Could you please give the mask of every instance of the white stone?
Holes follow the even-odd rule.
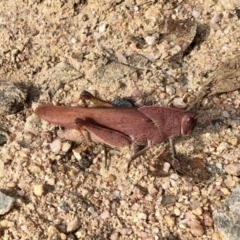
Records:
[[[106,24],[103,24],[99,26],[99,33],[101,33],[105,32],[106,28]]]
[[[155,44],[156,42],[156,37],[154,36],[148,36],[144,38],[146,39],[145,40],[147,44],[151,46]]]
[[[173,106],[179,108],[184,108],[188,105],[183,101],[183,98],[181,98],[177,97],[179,98],[174,98],[173,101]]]
[[[199,12],[195,10],[193,10],[192,13],[192,15],[195,19],[199,17],[200,16],[200,12]]]

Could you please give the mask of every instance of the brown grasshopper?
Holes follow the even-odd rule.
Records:
[[[84,91],[81,95],[82,100],[91,100],[92,102],[104,105],[104,107],[93,107],[89,108],[85,107],[74,107],[62,106],[44,105],[40,106],[35,110],[35,114],[40,118],[55,125],[63,127],[67,130],[73,130],[72,134],[75,130],[75,138],[70,135],[67,139],[81,141],[83,137],[91,141],[100,142],[110,146],[111,147],[120,147],[129,146],[133,144],[140,145],[145,145],[147,146],[132,156],[131,160],[137,158],[154,145],[162,143],[164,140],[169,139],[173,158],[176,160],[175,150],[172,139],[177,136],[181,135],[189,135],[193,130],[197,121],[197,113],[188,111],[188,112],[178,109],[166,107],[156,106],[130,107],[117,107],[100,99],[95,97],[88,92]]]

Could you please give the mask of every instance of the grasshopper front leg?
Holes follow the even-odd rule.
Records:
[[[152,145],[150,141],[148,141],[147,147],[146,145],[142,150],[141,150],[135,153],[131,158],[128,164],[127,168],[127,172],[129,172],[129,169],[132,162],[134,160],[140,156],[142,155],[148,150],[152,147]]]
[[[170,147],[171,149],[172,157],[173,163],[172,161],[172,166],[175,170],[176,171],[180,172],[181,173],[179,160],[178,159],[176,156],[176,152],[175,147],[173,142],[173,138],[169,138]]]
[[[99,126],[96,124],[90,123],[78,117],[75,121],[75,126],[76,130],[80,131],[85,130],[89,132],[91,138],[95,140],[106,144],[112,147],[122,147],[129,146],[133,143],[132,142],[131,138],[124,134],[111,129],[105,127]]]

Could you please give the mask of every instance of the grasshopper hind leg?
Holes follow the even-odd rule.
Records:
[[[96,124],[91,123],[80,118],[76,118],[78,119],[75,119],[75,127],[79,132],[82,136],[82,130],[84,130],[88,132],[92,140],[96,141],[101,142],[111,147],[120,147],[129,146],[133,143],[132,142],[131,138],[124,134],[120,132],[115,131],[115,130],[100,126]],[[105,161],[105,167],[108,168],[109,164]],[[107,156],[105,156],[106,160]]]
[[[124,134],[120,132],[95,124],[89,122],[78,117],[75,121],[75,128],[79,131],[84,130],[88,131],[90,135],[92,140],[104,143],[107,145],[111,147],[122,147],[129,146],[133,143],[132,142],[131,138]]]
[[[108,102],[94,96],[89,92],[87,91],[83,91],[80,95],[80,100],[81,98],[83,102],[86,107],[89,105],[87,103],[86,100],[88,101],[90,101],[95,105],[93,106],[100,107],[115,107],[114,105]]]

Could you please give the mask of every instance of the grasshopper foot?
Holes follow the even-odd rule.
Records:
[[[173,168],[176,172],[180,172],[181,174],[181,167],[179,161],[176,157],[172,157],[172,159],[171,164]]]

